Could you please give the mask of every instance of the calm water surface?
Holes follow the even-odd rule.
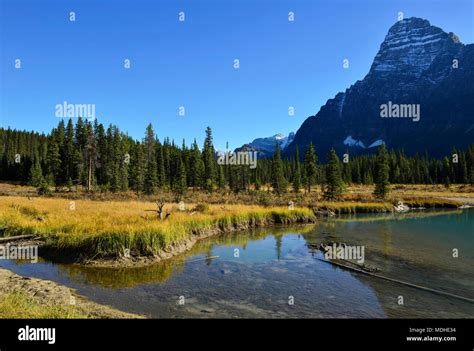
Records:
[[[474,299],[474,210],[425,212],[392,215],[368,215],[346,216],[322,221],[316,225],[291,227],[276,227],[225,235],[201,241],[189,252],[174,259],[143,268],[123,269],[103,269],[51,263],[44,261],[34,264],[0,260],[0,265],[22,275],[52,280],[73,288],[80,294],[100,303],[111,305],[122,310],[138,313],[152,317],[195,317],[199,318],[226,317],[379,318],[431,317],[436,318],[474,318],[474,304],[404,286],[335,267],[324,261],[321,253],[311,248],[311,244],[333,241],[365,246],[365,262],[380,268],[379,274]],[[459,249],[459,258],[453,258],[453,249]],[[398,296],[403,296],[404,304],[398,305]],[[179,303],[180,297],[184,297],[184,304]],[[240,257],[234,257],[237,249]]]

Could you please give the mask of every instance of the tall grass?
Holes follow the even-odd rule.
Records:
[[[24,294],[19,292],[0,295],[0,318],[13,319],[66,319],[89,318],[89,315],[79,310],[73,306],[47,305],[40,303]]]
[[[29,200],[23,197],[0,197],[0,236],[28,234],[37,234],[44,239],[44,250],[60,256],[70,256],[75,259],[85,259],[122,256],[128,252],[133,256],[152,256],[157,255],[201,234],[232,231],[272,224],[314,223],[316,219],[311,209],[299,206],[292,210],[285,207],[263,207],[255,205],[220,205],[198,206],[189,203],[186,211],[180,211],[176,205],[170,204],[163,209],[172,213],[168,219],[160,221],[154,213],[145,211],[154,209],[157,205],[151,202],[127,201],[106,201],[77,200],[73,203],[66,199],[48,198],[36,198]],[[384,202],[347,202],[321,202],[316,205],[321,208],[328,208],[339,214],[388,212],[392,211],[392,204]]]
[[[154,213],[145,211],[154,208],[156,204],[136,201],[122,202],[103,202],[83,200],[76,200],[72,207],[69,201],[62,199],[37,198],[30,200],[19,197],[1,197],[0,202],[0,228],[4,235],[37,234],[45,240],[45,250],[54,250],[65,255],[81,256],[81,258],[93,258],[115,256],[122,256],[128,250],[132,255],[143,256],[155,255],[173,246],[184,242],[192,236],[210,231],[224,232],[275,223],[302,223],[315,221],[312,211],[306,208],[291,209],[274,207],[264,208],[257,206],[233,205],[220,206],[212,205],[200,212],[192,211],[193,206],[189,205],[190,210],[180,211],[173,205],[165,206],[165,210],[170,211],[172,216],[161,222]],[[38,218],[37,213],[43,215]]]

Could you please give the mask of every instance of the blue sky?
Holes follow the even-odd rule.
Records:
[[[473,43],[473,0],[410,0],[406,1],[384,0],[357,1],[341,0],[322,1],[296,0],[275,1],[263,0],[174,0],[164,1],[44,0],[40,1],[0,0],[1,69],[0,74],[0,126],[47,132],[58,123],[54,106],[65,101],[70,103],[95,104],[97,118],[104,124],[114,123],[137,139],[142,139],[147,123],[152,122],[159,139],[168,136],[180,144],[184,137],[188,145],[195,137],[201,145],[207,125],[213,129],[216,147],[223,149],[228,141],[231,149],[259,137],[296,131],[307,116],[314,115],[327,100],[365,76],[384,37],[400,11],[407,17],[422,17],[446,31],[456,32],[463,43]],[[185,12],[185,23],[177,21],[179,11]],[[288,22],[288,11],[295,12],[295,22]],[[69,22],[70,11],[76,12],[76,22]],[[123,68],[125,58],[131,60],[131,69]],[[295,116],[288,116],[289,105],[295,107]],[[179,106],[185,107],[185,116],[178,116]],[[343,69],[342,62],[349,58],[349,69]],[[234,69],[233,61],[240,59],[240,69]],[[20,70],[13,65],[19,57],[22,65]]]

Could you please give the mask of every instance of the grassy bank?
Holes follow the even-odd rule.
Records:
[[[344,202],[322,202],[318,204],[318,207],[324,209],[328,209],[332,211],[337,214],[345,214],[368,213],[378,213],[391,212],[393,209],[393,205],[388,202],[363,202],[348,201]]]
[[[33,318],[37,319],[50,318],[143,318],[143,316],[120,311],[108,306],[96,303],[76,294],[72,289],[54,282],[30,277],[23,277],[0,267],[0,318]]]
[[[30,200],[20,197],[1,197],[0,202],[0,231],[6,236],[25,234],[37,234],[45,241],[45,250],[55,250],[65,255],[79,256],[83,259],[123,256],[128,250],[131,256],[153,256],[193,238],[209,232],[224,232],[277,223],[285,224],[314,222],[315,218],[311,210],[306,208],[289,209],[280,207],[265,208],[257,206],[232,205],[220,206],[216,205],[204,206],[188,205],[182,212],[176,204],[165,205],[164,210],[170,214],[168,219],[160,221],[155,213],[148,211],[156,208],[156,204],[148,202],[105,202],[78,200],[72,202],[62,199],[37,198]]]
[[[26,294],[18,292],[0,295],[0,318],[5,319],[21,319],[25,318],[34,319],[53,319],[88,318],[89,316],[85,313],[72,306],[45,305],[27,296]]]
[[[111,201],[69,200],[57,198],[31,198],[11,197],[0,197],[0,235],[7,236],[29,234],[38,234],[44,242],[43,252],[69,260],[80,261],[128,256],[137,257],[168,257],[175,252],[181,252],[190,248],[182,246],[203,237],[218,233],[276,224],[307,223],[315,222],[316,218],[310,208],[296,206],[293,210],[287,207],[248,205],[205,205],[185,204],[184,210],[176,204],[166,204],[163,211],[170,214],[168,218],[162,221],[157,218],[157,214],[151,211],[156,209],[156,204],[152,202],[132,201]],[[346,201],[342,202],[318,202],[317,207],[324,209],[329,209],[338,214],[391,212],[394,206],[389,202],[367,202]],[[427,207],[436,207],[443,204],[436,199],[436,206],[425,206],[434,199],[428,199],[418,204]],[[458,206],[453,202],[445,200],[454,206]]]

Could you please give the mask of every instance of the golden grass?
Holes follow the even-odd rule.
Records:
[[[390,187],[390,197],[393,198],[416,197],[474,197],[474,186],[465,184],[454,184],[447,188],[443,185],[438,184],[434,185],[414,184],[392,184]],[[356,195],[370,197],[374,189],[374,185],[351,185],[347,190],[346,197],[350,197]]]
[[[365,202],[347,201],[342,202],[322,202],[317,205],[319,207],[331,210],[338,214],[343,214],[366,213],[373,213],[388,212],[392,211],[393,207],[392,203],[386,202]]]
[[[86,318],[90,317],[86,314],[77,310],[74,306],[66,306],[48,305],[42,304],[27,296],[22,293],[15,292],[2,295],[0,295],[0,318],[5,319],[22,319],[26,318],[31,319],[55,319],[59,318],[63,319],[76,318]]]
[[[191,211],[196,206],[189,203],[187,211],[179,211],[178,205],[168,205],[163,209],[170,212],[171,216],[163,221],[158,220],[155,213],[145,211],[156,209],[156,203],[135,201],[121,202],[110,201],[106,202],[83,200],[70,201],[63,199],[37,198],[30,200],[23,197],[0,197],[0,230],[5,235],[36,234],[42,236],[46,242],[45,246],[65,251],[76,251],[88,257],[94,256],[121,255],[128,249],[134,255],[152,255],[174,244],[182,242],[194,233],[206,230],[218,229],[226,231],[242,227],[249,227],[273,223],[311,222],[314,218],[312,211],[306,208],[299,208],[292,210],[282,207],[272,207],[264,208],[257,206],[235,205],[210,205],[208,210],[202,213]]]
[[[307,196],[304,201],[296,201],[297,205],[294,210],[281,206],[271,206],[228,204],[212,204],[203,207],[201,211],[195,211],[196,204],[188,203],[185,211],[180,211],[177,204],[168,203],[163,210],[172,213],[168,219],[160,221],[155,213],[146,210],[156,210],[156,203],[135,200],[121,201],[97,201],[82,199],[48,198],[36,197],[29,199],[23,196],[0,196],[0,235],[6,236],[26,234],[36,234],[42,236],[45,241],[45,249],[51,249],[64,255],[81,256],[81,260],[109,256],[118,257],[129,251],[132,256],[146,256],[155,255],[177,244],[183,243],[194,234],[212,230],[229,231],[276,223],[288,224],[314,222],[315,218],[311,209],[304,206],[316,206],[322,208],[328,208],[339,214],[391,212],[397,199],[404,199],[410,206],[437,207],[457,207],[459,203],[434,197],[423,198],[405,195],[401,197],[400,192],[409,190],[404,188],[392,191],[390,200],[385,202],[375,200],[369,195],[370,187],[352,187],[344,202],[321,202],[314,199],[314,195]],[[420,186],[415,186],[421,194],[427,190]]]
[[[317,201],[321,201],[323,197],[320,186],[313,186],[310,194],[306,194],[303,189],[297,194],[288,189],[287,193],[280,196],[266,191],[252,191],[235,194],[227,190],[219,190],[209,193],[202,191],[193,191],[189,189],[183,199],[186,203],[197,203],[204,202],[210,204],[238,204],[272,206],[285,206],[291,200],[302,206],[311,206]],[[388,202],[402,199],[415,197],[434,198],[452,197],[469,198],[474,199],[474,186],[463,184],[454,184],[447,188],[443,185],[403,184],[391,184]],[[151,201],[157,198],[164,198],[167,203],[175,201],[175,196],[170,192],[163,192],[153,196],[141,194],[139,198],[136,193],[130,191],[122,193],[98,192],[88,193],[78,187],[75,192],[69,192],[63,189],[50,195],[54,198],[71,199],[88,199],[104,201]],[[353,184],[346,188],[343,195],[343,201],[366,202],[376,202],[372,194],[374,189],[374,185],[359,185]],[[0,182],[0,196],[10,196],[37,197],[37,190],[32,187]]]

